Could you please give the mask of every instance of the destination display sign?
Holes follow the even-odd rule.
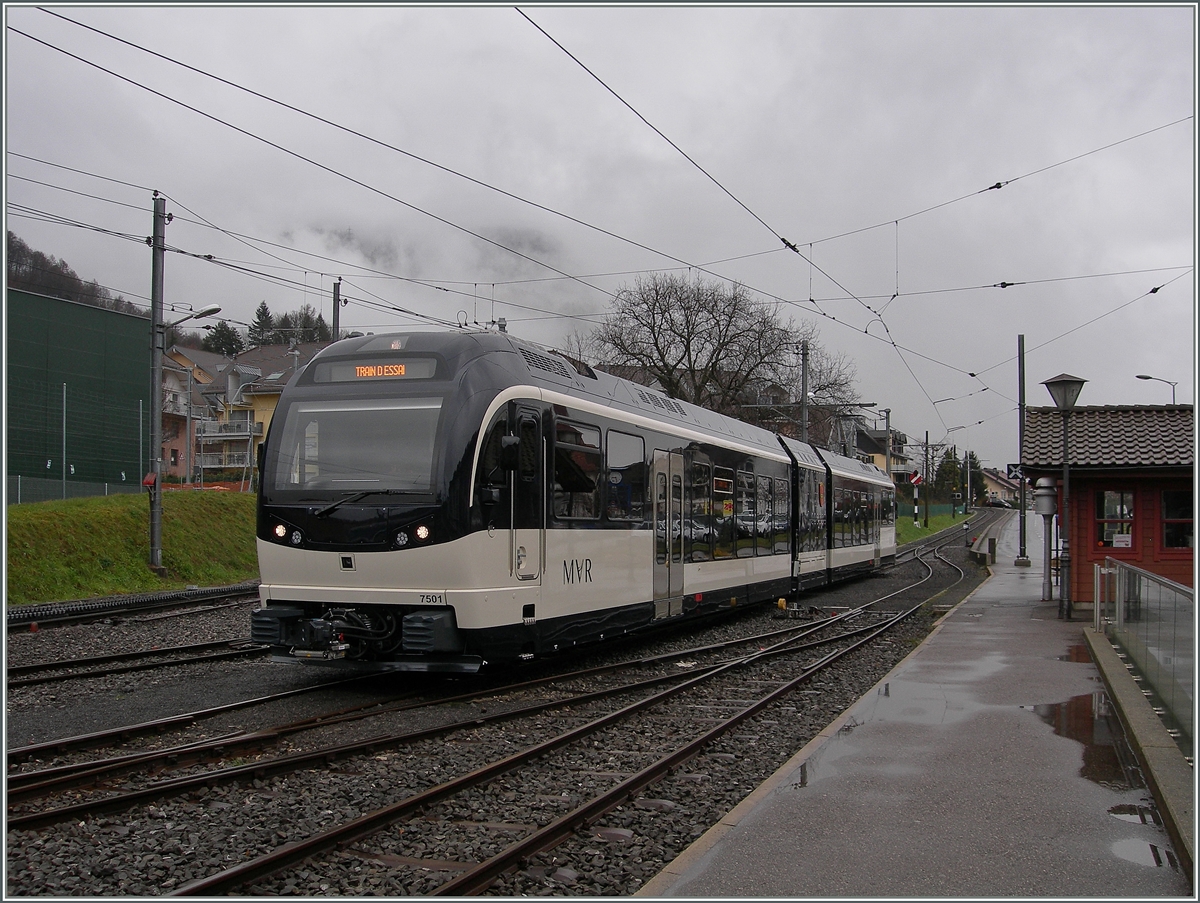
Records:
[[[428,379],[435,377],[437,367],[436,358],[409,358],[402,361],[375,360],[319,362],[313,380],[320,383],[335,382],[363,382],[383,380]]]

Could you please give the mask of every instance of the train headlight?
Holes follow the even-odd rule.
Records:
[[[277,524],[273,530],[274,535],[281,540],[287,537],[287,527],[283,524]]]
[[[394,543],[397,548],[402,548],[408,544],[409,540],[409,535],[405,531],[401,531],[396,534]]]
[[[416,527],[415,532],[416,537],[419,541],[424,542],[430,538],[431,533],[430,528],[426,525],[422,524]]]
[[[301,532],[298,530],[293,530],[289,538],[290,543],[294,546],[299,546],[302,542],[303,538]]]

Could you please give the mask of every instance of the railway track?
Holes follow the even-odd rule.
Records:
[[[487,850],[497,845],[496,836],[521,835],[518,859],[530,857],[529,846],[549,843],[547,828],[568,839],[604,815],[600,797],[629,801],[651,784],[747,727],[777,697],[791,695],[855,654],[854,643],[900,621],[857,607],[843,616],[739,637],[741,653],[725,642],[677,648],[662,654],[524,681],[512,687],[487,686],[441,699],[393,699],[297,723],[217,738],[207,744],[178,744],[168,750],[73,764],[54,773],[34,771],[9,780],[9,829],[26,838],[41,830],[71,833],[73,826],[109,823],[103,814],[62,805],[62,791],[96,781],[95,806],[139,824],[161,811],[174,825],[188,821],[187,813],[224,811],[216,806],[250,792],[281,826],[271,844],[259,838],[246,848],[271,847],[263,854],[292,859],[251,859],[233,866],[211,857],[198,867],[203,876],[177,876],[156,892],[214,893],[227,886],[272,893],[300,887],[314,863],[338,873],[348,854],[365,877],[363,888],[386,888],[397,870],[440,877],[437,883],[416,892],[427,892],[490,861],[474,878],[479,888],[449,884],[446,893],[476,893],[502,876],[536,892],[560,870],[526,873],[489,856],[465,856],[451,867],[430,872],[428,853],[393,847],[395,837],[426,837],[430,825],[453,824],[474,811],[467,834],[488,835]],[[587,758],[641,743],[657,723],[670,723],[699,745],[689,752],[640,750],[637,766],[621,764],[603,791],[581,799],[578,776],[602,773]],[[514,828],[510,787],[538,786],[546,769],[576,778],[552,793],[554,817],[543,811]],[[306,811],[341,812],[346,803],[305,801],[314,785],[332,784],[360,787],[353,817],[333,833],[327,816],[313,819]],[[377,722],[388,729],[343,744],[320,742],[333,734]],[[720,714],[724,729],[696,730],[717,708],[737,708]],[[363,771],[389,786],[384,794],[361,789]],[[292,800],[302,813],[282,814],[278,800]],[[393,825],[381,835],[355,834],[377,824]],[[206,767],[231,755],[247,761],[215,768]],[[372,807],[366,800],[397,796],[400,801]],[[475,751],[501,749],[509,755],[478,757]],[[619,727],[630,718],[642,718],[641,727]],[[501,803],[486,817],[483,802]],[[39,814],[36,801],[54,800],[60,796]],[[909,619],[921,609],[915,603],[907,608]],[[788,660],[789,679],[777,679]],[[757,692],[765,681],[774,685],[767,693]],[[514,737],[525,748],[512,751]],[[426,864],[396,865],[409,859]],[[817,638],[816,631],[838,636]]]
[[[94,678],[181,665],[210,663],[228,658],[248,657],[265,654],[267,648],[252,644],[249,638],[241,638],[160,648],[154,648],[66,659],[6,668],[7,687],[18,687],[80,679]]]
[[[177,609],[173,616],[198,613],[226,606],[243,604],[258,597],[257,582],[237,585],[107,597],[103,598],[32,605],[10,606],[6,612],[6,624],[8,632],[84,623],[97,620],[166,609]]]

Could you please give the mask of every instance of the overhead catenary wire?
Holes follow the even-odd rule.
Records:
[[[979,194],[988,191],[992,190],[996,188],[1003,187],[1001,183],[997,183],[996,185],[990,186],[986,189],[982,189],[978,192],[975,192],[975,194]],[[851,324],[848,323],[844,320],[839,319],[835,317],[827,317],[827,319],[831,319],[840,324],[845,326],[848,325],[854,328]],[[1039,169],[1025,175],[1031,175],[1038,172],[1042,172],[1048,169],[1052,168],[1056,165],[1062,165],[1060,164],[1053,164],[1049,166]],[[1016,284],[1017,283],[1000,283],[992,286],[993,287],[1001,287],[1001,288],[1009,286]],[[927,208],[922,211],[917,212],[919,213],[927,212],[930,210],[935,209],[939,206],[944,206],[944,204],[940,205],[936,205],[933,207]],[[781,300],[791,304],[799,304],[805,302],[798,302],[792,301],[785,299],[780,299],[776,298],[776,300]],[[894,343],[890,343],[899,350],[903,347],[893,342]],[[1078,155],[1075,157],[1069,159],[1073,160],[1078,159],[1083,156],[1087,156],[1084,154],[1082,155]],[[774,249],[769,252],[760,252],[763,253],[775,253],[780,249]],[[814,304],[817,302],[811,298],[811,291],[810,296],[809,302]],[[813,312],[819,315],[824,316],[823,312],[817,311]],[[1107,148],[1123,142],[1117,142],[1112,145],[1106,145]],[[567,274],[563,274],[563,278],[572,278]],[[882,318],[879,319],[885,328],[887,324],[883,322]],[[922,355],[925,359],[930,360],[935,360],[933,359]],[[775,297],[766,293],[762,293],[768,297]],[[943,290],[935,290],[938,291],[953,291],[949,289]],[[1007,184],[1014,180],[1009,180],[1009,181],[1002,184]],[[964,195],[963,198],[969,197],[972,195]],[[904,350],[912,352],[912,349],[904,349]],[[1073,278],[1087,278],[1085,277],[1070,277]],[[977,288],[985,288],[985,286],[981,286]],[[917,215],[919,214],[910,214],[910,216]],[[898,220],[894,220],[891,222],[898,222]],[[1020,176],[1018,178],[1022,178],[1025,176]],[[912,294],[920,294],[918,293],[909,293]],[[873,339],[878,337],[872,336]],[[1126,140],[1133,140],[1131,139],[1123,139]],[[1069,161],[1061,161],[1064,162],[1071,162]],[[870,309],[869,304],[867,309]],[[507,303],[502,301],[501,301],[501,303]],[[1062,335],[1068,334],[1067,332]],[[724,276],[719,278],[725,278]],[[1087,325],[1086,323],[1081,325]],[[1036,347],[1042,347],[1041,345]],[[1144,134],[1149,134],[1147,133],[1141,133]],[[885,340],[883,339],[877,339],[880,340]],[[1098,148],[1097,151],[1092,152],[1098,152]],[[1122,306],[1127,306],[1126,304]],[[1080,326],[1076,328],[1081,328]]]
[[[278,143],[206,112],[194,106],[80,56],[20,30],[10,25],[8,30],[134,86],[272,148],[391,201],[533,264],[555,272],[589,288],[611,297],[611,293],[567,273],[556,267],[425,209]]]

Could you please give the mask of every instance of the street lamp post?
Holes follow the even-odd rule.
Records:
[[[1176,387],[1178,383],[1175,381],[1171,381],[1150,375],[1140,374],[1135,377],[1140,380],[1149,380],[1160,381],[1168,384],[1171,386],[1172,396],[1172,405],[1176,405]]]
[[[154,281],[157,287],[152,303],[152,367],[151,412],[151,471],[146,481],[150,494],[150,543],[149,566],[156,574],[165,575],[165,569],[162,563],[162,472],[163,358],[166,330],[186,321],[215,314],[222,309],[217,305],[210,305],[166,324],[162,319],[161,264],[154,273]],[[156,244],[161,238],[161,234],[155,232]],[[190,410],[191,399],[189,394],[187,401]]]
[[[1043,382],[1063,416],[1063,502],[1060,514],[1060,529],[1062,533],[1060,560],[1061,584],[1059,614],[1060,619],[1071,620],[1071,583],[1069,545],[1069,447],[1068,438],[1070,414],[1086,380],[1064,373]]]

